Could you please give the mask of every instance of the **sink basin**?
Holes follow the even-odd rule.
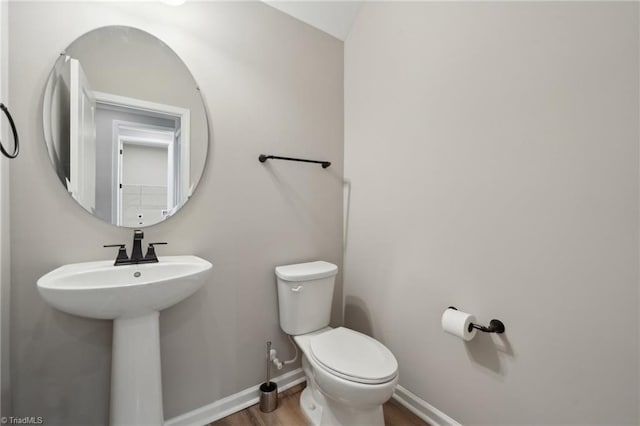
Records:
[[[159,263],[117,266],[113,266],[113,261],[104,261],[88,262],[65,265],[50,272],[39,279],[37,285],[41,296],[52,306],[65,312],[85,317],[101,319],[115,319],[121,317],[134,317],[161,310],[176,304],[192,294],[201,287],[208,272],[212,267],[212,263],[195,256],[167,256],[159,258]]]
[[[161,256],[158,263],[114,266],[112,261],[100,261],[71,264],[60,267],[41,277],[36,284],[40,294],[51,306],[68,313],[89,318],[113,320],[113,336],[111,378],[110,426],[137,425],[164,425],[162,401],[159,319],[159,311],[182,301],[201,287],[212,267],[212,263],[195,256]]]

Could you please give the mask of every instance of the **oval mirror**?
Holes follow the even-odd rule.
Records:
[[[60,181],[74,200],[95,217],[118,226],[139,228],[163,221],[177,212],[191,196],[204,169],[208,146],[208,128],[206,110],[198,86],[186,65],[167,45],[149,33],[131,27],[110,26],[96,29],[79,37],[60,55],[49,76],[43,100],[43,119],[45,138],[51,162]]]

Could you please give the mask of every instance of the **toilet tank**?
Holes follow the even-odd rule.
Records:
[[[277,279],[280,325],[283,331],[290,335],[297,335],[304,334],[329,326],[334,286],[338,269],[336,265],[322,261],[305,263],[281,266],[275,268]]]

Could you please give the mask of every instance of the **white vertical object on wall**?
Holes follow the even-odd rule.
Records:
[[[183,110],[180,116],[180,129],[175,135],[175,141],[178,145],[180,152],[180,171],[179,184],[177,188],[179,192],[179,200],[183,200],[185,202],[190,198],[192,189],[190,183],[190,139],[191,115],[189,110]]]
[[[95,118],[96,101],[86,76],[78,60],[71,58],[70,63],[71,76],[70,95],[70,181],[69,190],[77,201],[87,210],[93,212],[95,208],[96,151],[96,141]]]
[[[9,247],[9,161],[3,157],[0,160],[0,393],[0,415],[7,416],[10,403],[9,333],[10,274]],[[9,106],[8,91],[8,2],[0,2],[0,100]],[[0,137],[4,141],[12,142],[8,140],[8,126],[4,117],[0,122]]]

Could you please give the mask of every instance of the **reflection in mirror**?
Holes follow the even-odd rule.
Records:
[[[50,159],[58,177],[69,193],[83,208],[97,217],[115,225],[127,227],[149,226],[170,217],[189,199],[204,169],[208,143],[208,132],[206,112],[198,87],[186,66],[168,46],[150,34],[128,27],[113,26],[96,29],[78,38],[58,58],[50,75],[45,91],[43,105],[43,125]]]

